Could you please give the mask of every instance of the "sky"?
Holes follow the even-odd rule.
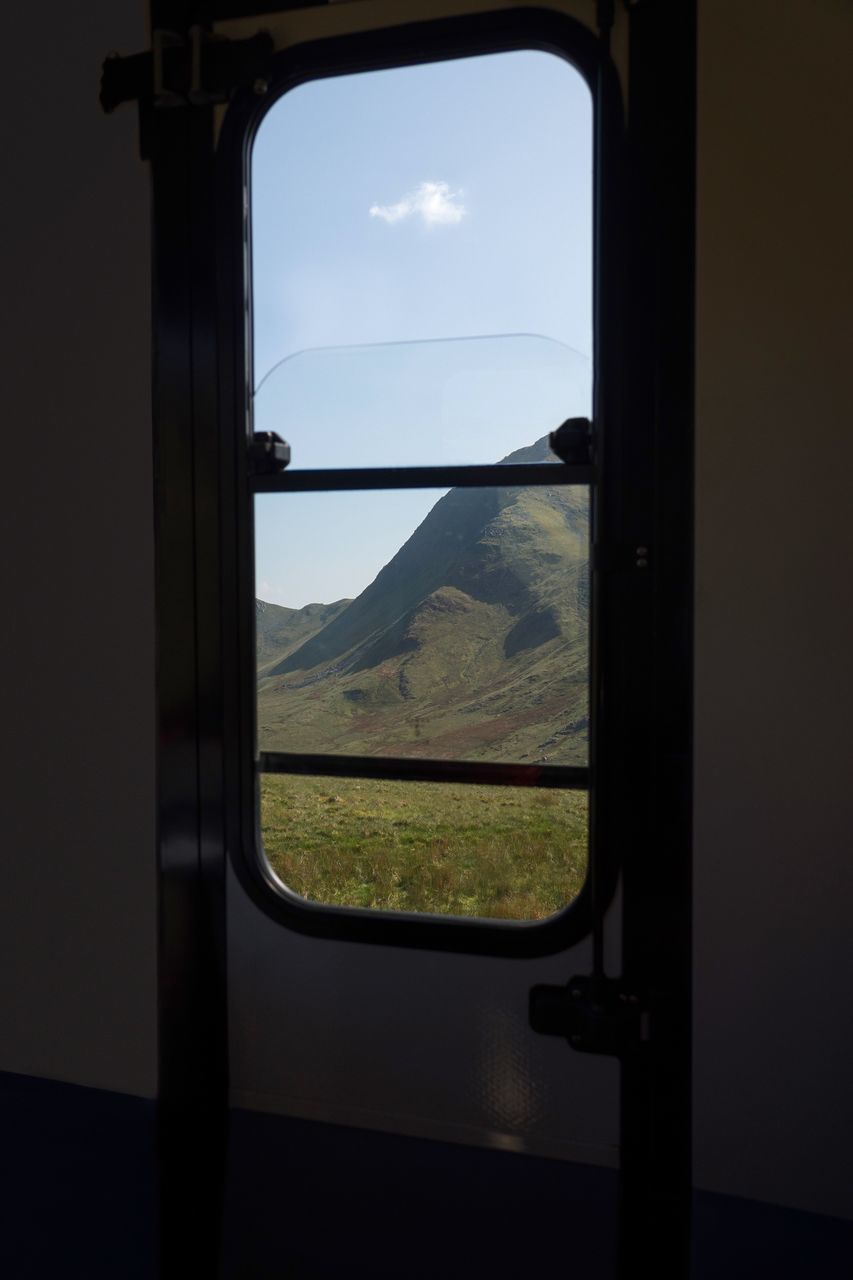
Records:
[[[326,79],[299,86],[275,102],[259,128],[251,159],[251,208],[255,430],[276,430],[292,444],[292,468],[494,462],[543,435],[570,415],[589,413],[591,392],[592,120],[590,93],[578,72],[556,55],[524,51]],[[417,491],[267,496],[256,499],[257,594],[260,598],[293,607],[359,594],[420,522],[441,493]]]

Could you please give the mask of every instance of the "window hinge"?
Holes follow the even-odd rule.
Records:
[[[576,976],[566,986],[540,985],[531,988],[529,1000],[529,1019],[532,1029],[541,1034],[565,1037],[571,1046],[580,1052],[620,1056],[634,1049],[649,1038],[649,1016],[639,996],[618,979],[590,976]]]
[[[291,461],[291,446],[274,432],[255,432],[249,447],[249,469],[251,475],[275,473],[285,470]]]
[[[185,34],[163,29],[154,30],[151,51],[123,57],[111,55],[103,62],[100,95],[102,109],[109,113],[124,102],[138,102],[158,109],[226,102],[237,87],[254,87],[259,94],[267,92],[274,44],[271,34],[263,31],[240,41],[209,33],[196,24]]]

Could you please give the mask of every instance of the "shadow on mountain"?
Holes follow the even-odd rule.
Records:
[[[507,633],[504,639],[504,655],[508,658],[512,658],[518,653],[537,648],[560,635],[560,626],[555,612],[551,607],[540,610],[535,610],[524,617]]]

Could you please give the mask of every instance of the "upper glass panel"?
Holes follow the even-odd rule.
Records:
[[[292,446],[294,468],[492,463],[558,426],[567,416],[589,415],[591,398],[592,104],[587,86],[575,68],[552,54],[522,51],[312,81],[288,92],[271,107],[258,130],[251,160],[254,430],[277,430]]]
[[[569,416],[590,416],[591,373],[588,359],[556,342],[529,334],[306,350],[284,360],[271,371],[255,395],[254,430],[277,432],[291,444],[293,466],[304,469],[447,465],[495,463],[554,430]]]

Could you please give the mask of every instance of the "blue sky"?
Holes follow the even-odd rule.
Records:
[[[276,429],[292,443],[294,467],[494,461],[537,438],[568,415],[589,411],[591,332],[591,100],[580,74],[551,54],[520,52],[323,80],[300,86],[273,105],[259,131],[252,157],[253,330],[256,429]],[[400,494],[276,496],[256,500],[256,559],[259,597],[295,606],[358,594],[409,536],[439,495],[411,490]]]

